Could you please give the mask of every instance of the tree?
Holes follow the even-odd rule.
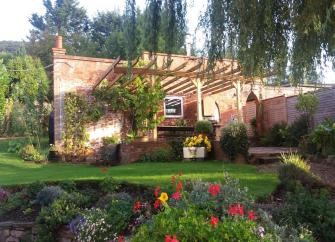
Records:
[[[0,58],[0,124],[1,126],[4,120],[6,103],[6,97],[8,92],[9,80],[8,74],[6,69]]]
[[[8,70],[10,81],[10,85],[8,97],[15,102],[21,103],[24,107],[24,119],[26,132],[30,138],[35,136],[39,142],[39,137],[42,133],[45,126],[43,125],[44,121],[48,114],[44,104],[47,100],[47,95],[49,88],[49,81],[40,60],[29,56],[18,56],[8,62]]]
[[[307,119],[309,129],[312,129],[313,117],[319,105],[319,100],[317,96],[311,93],[304,93],[306,94],[300,93],[302,94],[299,94],[297,99],[296,108],[297,110],[303,113],[303,114]]]
[[[51,57],[50,50],[53,46],[54,40],[54,36],[58,34],[64,36],[64,45],[68,53],[73,54],[80,54],[86,51],[90,44],[87,40],[88,38],[89,24],[89,20],[85,9],[79,6],[78,0],[57,0],[53,3],[49,0],[44,0],[43,3],[46,11],[44,15],[33,14],[29,20],[34,29],[30,32],[28,48],[31,54],[40,57],[45,64],[51,62]]]

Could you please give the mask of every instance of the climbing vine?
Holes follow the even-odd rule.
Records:
[[[106,104],[114,111],[120,111],[128,114],[130,121],[132,130],[135,135],[139,135],[141,133],[152,129],[162,121],[162,117],[156,119],[156,115],[159,110],[160,106],[165,94],[161,87],[159,79],[156,79],[154,83],[152,84],[147,80],[140,76],[134,79],[127,86],[123,85],[124,79],[120,79],[117,84],[111,87],[106,83],[97,89],[94,94],[97,100]]]

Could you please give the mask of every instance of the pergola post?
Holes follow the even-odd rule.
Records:
[[[156,124],[157,118],[157,113],[155,113],[153,118],[154,118],[155,123],[154,127],[152,131],[152,136],[154,137],[152,137],[154,141],[157,141],[158,137],[157,122]],[[155,80],[156,80],[155,76],[152,76],[150,77],[151,81],[151,85],[154,86],[155,84]]]
[[[195,83],[197,90],[197,120],[200,121],[198,120],[203,120],[202,111],[202,93],[201,89],[202,87],[202,83],[200,78],[197,78],[195,82]]]
[[[241,80],[236,80],[238,81],[234,82],[234,86],[236,90],[236,96],[237,108],[238,118],[238,122],[243,122],[242,106],[241,93]]]

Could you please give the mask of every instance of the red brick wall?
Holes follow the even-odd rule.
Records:
[[[54,95],[54,118],[55,144],[57,145],[61,143],[62,136],[64,131],[63,127],[64,117],[64,98],[66,93],[74,92],[77,93],[82,93],[88,97],[88,101],[92,99],[91,92],[94,86],[105,71],[113,63],[113,59],[101,59],[85,57],[71,56],[66,55],[58,49],[54,51],[53,67]],[[110,113],[103,118],[99,122],[90,124],[87,128],[90,135],[90,143],[94,146],[100,142],[102,137],[109,136],[115,133],[121,133],[126,126],[127,123],[122,114],[118,113]]]
[[[133,142],[129,144],[121,144],[120,147],[120,162],[123,163],[132,163],[138,160],[142,155],[151,153],[153,151],[160,148],[169,148],[170,146],[167,142],[163,141],[149,141],[147,142]]]

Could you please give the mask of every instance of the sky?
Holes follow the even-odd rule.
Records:
[[[0,0],[0,40],[27,40],[27,37],[31,28],[29,21],[30,16],[34,13],[43,14],[45,12],[42,0]],[[124,11],[125,0],[78,0],[81,6],[87,10],[89,17],[94,17],[98,11],[106,11],[111,10]],[[188,21],[189,32],[192,36],[195,32],[201,12],[204,11],[207,1],[208,0],[190,0],[187,19]],[[325,83],[331,83],[335,84],[335,72],[329,67],[325,67],[324,76]],[[138,6],[143,9],[145,5],[146,0],[135,0]],[[201,39],[201,33],[197,33],[197,40]],[[186,42],[191,43],[190,36]]]

